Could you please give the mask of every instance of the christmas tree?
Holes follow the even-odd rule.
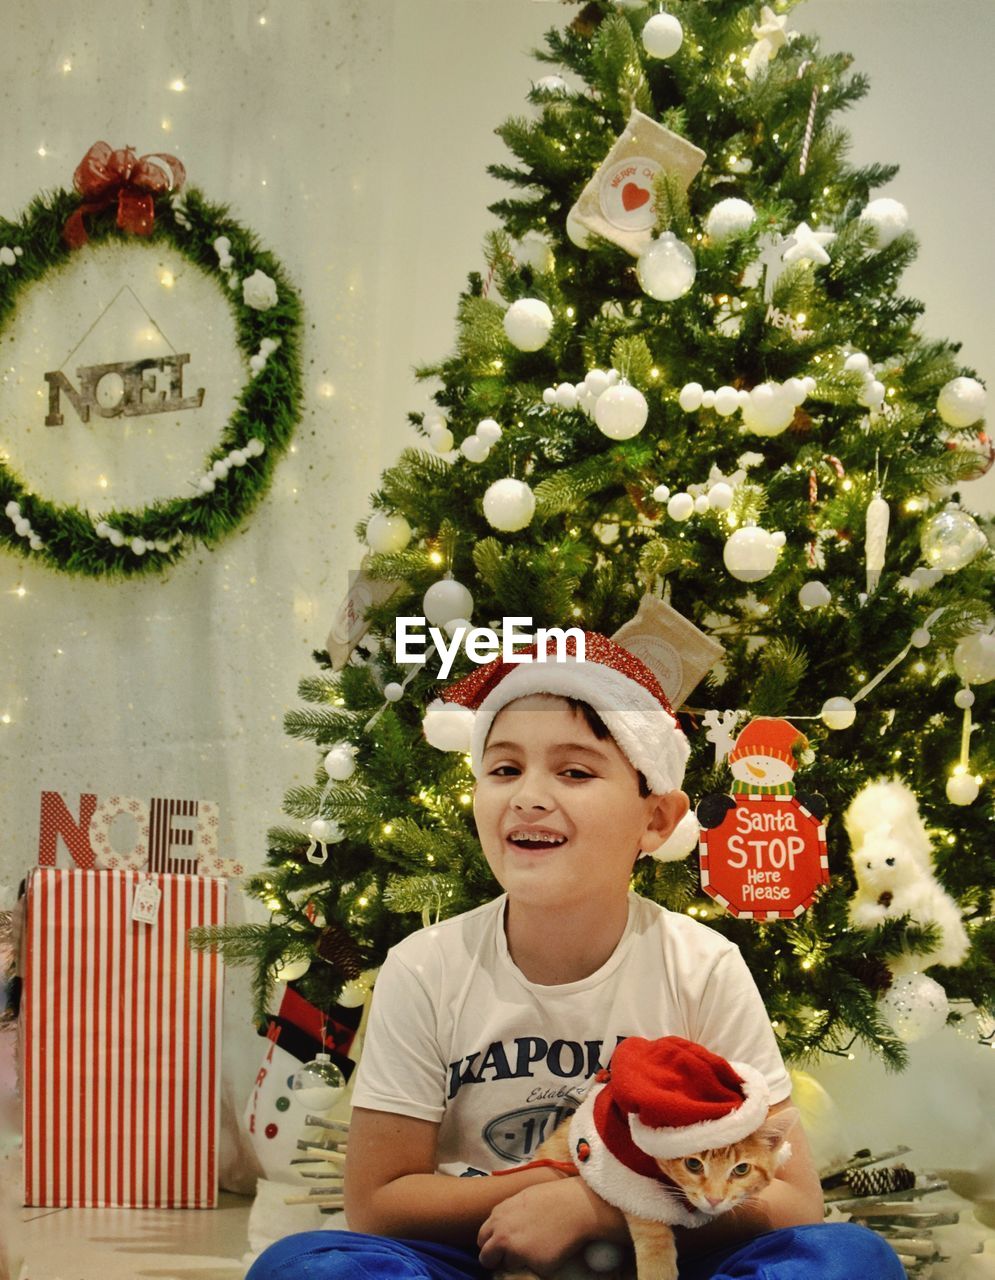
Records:
[[[917,250],[904,206],[872,194],[897,174],[891,164],[851,168],[838,115],[868,90],[848,58],[788,29],[789,0],[762,7],[737,0],[673,0],[667,13],[593,0],[536,55],[550,69],[530,91],[531,112],[499,127],[512,159],[491,171],[511,186],[459,305],[454,354],[418,373],[437,387],[431,412],[410,415],[418,440],[384,475],[359,534],[368,548],[331,653],[319,652],[285,730],[317,746],[315,783],[286,793],[287,824],[269,831],[268,867],[248,887],[272,911],[269,922],[208,932],[200,940],[254,966],[260,1014],[275,978],[289,979],[319,1008],[361,999],[388,947],[415,927],[472,908],[498,892],[474,838],[468,756],[428,742],[422,722],[444,684],[475,666],[462,646],[444,680],[440,652],[465,625],[528,617],[536,629],[574,626],[611,635],[636,615],[644,598],[662,600],[703,634],[708,670],[680,711],[693,748],[685,786],[694,804],[730,790],[728,750],[750,720],[802,730],[783,745],[792,767],[805,762],[803,803],[826,822],[828,879],[798,916],[747,918],[703,891],[693,829],[670,860],[641,859],[632,887],[723,932],[743,949],[789,1059],[843,1050],[858,1036],[896,1066],[929,1012],[944,1018],[948,996],[995,1008],[995,856],[991,810],[992,741],[981,736],[995,673],[990,526],[961,507],[956,487],[990,462],[982,388],[951,342],[927,342],[915,328],[922,306],[899,292],[900,275]],[[396,618],[425,617],[441,640],[420,663],[401,660]],[[460,746],[458,712],[432,707],[437,745]],[[698,808],[706,830],[723,816],[713,798]]]

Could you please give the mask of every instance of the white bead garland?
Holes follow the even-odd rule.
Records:
[[[10,500],[5,507],[5,513],[12,522],[16,534],[28,541],[32,550],[43,550],[45,544],[32,527],[29,520],[22,514],[19,504],[14,500]]]
[[[249,458],[259,456],[265,451],[266,445],[260,438],[253,437],[243,446],[230,451],[227,456],[214,462],[211,467],[196,483],[198,490],[203,494],[213,492],[218,480],[226,479],[232,468],[238,468],[246,465]]]
[[[4,245],[0,247],[0,266],[10,267],[16,265],[17,259],[23,255],[23,249],[20,245],[12,247]]]
[[[252,377],[257,376],[265,366],[270,355],[279,348],[280,344],[279,340],[264,337],[257,352],[248,359]]]

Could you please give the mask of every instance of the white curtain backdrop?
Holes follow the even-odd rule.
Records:
[[[360,553],[352,531],[384,466],[413,438],[404,413],[428,405],[410,367],[450,350],[457,293],[468,271],[481,268],[480,242],[493,220],[485,208],[502,190],[483,170],[504,152],[492,129],[506,115],[529,110],[522,95],[540,71],[527,55],[547,27],[566,20],[572,10],[539,0],[140,0],[51,1],[35,22],[9,0],[1,0],[0,211],[12,218],[41,190],[70,186],[75,166],[94,140],[179,155],[193,185],[224,204],[281,258],[302,294],[306,312],[304,417],[268,496],[234,536],[214,551],[196,550],[164,577],[122,582],[75,580],[6,554],[0,557],[0,832],[0,902],[37,859],[40,793],[58,790],[74,810],[81,792],[216,800],[220,806],[220,852],[257,869],[287,786],[312,774],[312,751],[284,737],[281,720],[324,637]],[[906,202],[923,245],[905,290],[926,301],[925,332],[964,340],[963,359],[990,377],[992,155],[986,130],[994,106],[989,54],[995,40],[995,10],[988,0],[874,0],[806,0],[791,22],[823,34],[825,47],[850,49],[872,77],[872,95],[849,114],[854,160],[897,160],[904,171],[886,192]],[[261,1054],[247,1029],[247,1003],[237,982],[228,1005],[229,1096],[240,1110]],[[46,474],[98,509],[101,495],[70,454],[47,441]],[[968,494],[974,506],[995,507],[992,473]],[[4,334],[2,374],[18,365]],[[0,447],[11,426],[0,418]]]

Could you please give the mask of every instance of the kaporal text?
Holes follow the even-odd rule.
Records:
[[[398,663],[407,665],[422,664],[429,655],[430,644],[441,657],[440,678],[447,678],[461,647],[473,663],[484,664],[500,656],[507,663],[585,661],[585,637],[581,628],[538,628],[533,634],[531,616],[503,617],[500,633],[489,627],[457,626],[450,638],[442,627],[426,626],[425,616],[398,616],[395,621],[395,658]],[[538,646],[537,655],[515,651],[516,647],[534,645]],[[575,656],[567,653],[568,637],[573,637],[575,644]],[[551,640],[556,648],[552,653],[547,651]]]

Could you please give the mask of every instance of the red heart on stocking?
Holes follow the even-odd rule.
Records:
[[[648,202],[650,198],[650,192],[634,183],[628,182],[622,188],[622,201],[625,211],[631,211],[637,209]]]

